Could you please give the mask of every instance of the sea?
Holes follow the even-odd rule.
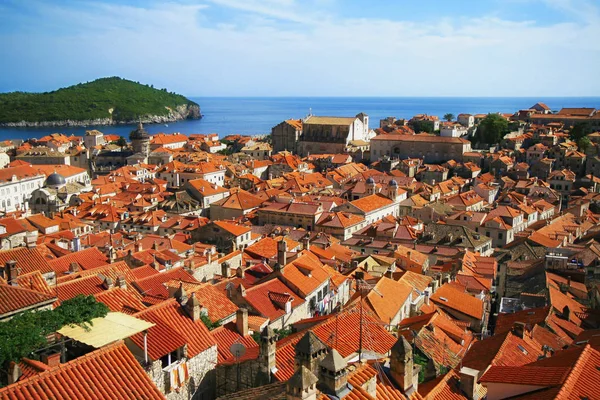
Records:
[[[310,113],[320,116],[353,116],[362,112],[370,117],[370,128],[378,128],[380,119],[392,116],[399,118],[409,118],[417,114],[437,115],[441,119],[447,112],[452,114],[467,113],[473,114],[495,112],[509,113],[528,108],[538,102],[543,102],[553,110],[559,110],[564,107],[587,107],[600,108],[600,97],[435,97],[189,97],[200,105],[203,118],[199,120],[189,120],[165,124],[151,124],[144,126],[151,134],[160,132],[169,133],[177,132],[185,134],[199,133],[203,134],[216,133],[221,137],[231,134],[261,135],[270,133],[272,127],[287,119],[297,119],[305,117]],[[37,138],[57,132],[82,136],[86,130],[97,129],[106,134],[115,134],[127,138],[134,125],[108,126],[19,128],[0,127],[0,140]]]

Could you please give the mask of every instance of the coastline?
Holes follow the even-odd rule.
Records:
[[[168,115],[146,115],[134,120],[114,120],[110,117],[87,120],[71,120],[71,119],[52,121],[33,121],[5,122],[0,123],[0,127],[13,128],[33,128],[56,127],[76,127],[99,126],[129,125],[136,124],[140,121],[145,124],[157,124],[171,122],[176,122],[186,120],[198,120],[203,117],[201,113],[199,105],[195,104],[191,104],[183,106],[178,106],[176,110],[169,109]]]

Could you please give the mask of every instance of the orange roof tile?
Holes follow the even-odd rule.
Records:
[[[91,399],[95,398],[128,399],[134,400],[141,399],[151,400],[164,398],[134,357],[121,341],[104,347],[79,358],[0,389],[0,399],[5,400],[38,398],[62,400],[71,399]]]
[[[0,315],[6,317],[11,314],[28,309],[35,308],[51,304],[55,301],[56,297],[45,293],[41,293],[33,290],[5,284],[0,284]]]
[[[438,306],[451,308],[464,314],[480,320],[483,318],[484,308],[484,304],[481,300],[461,291],[460,291],[448,284],[444,284],[438,289],[431,298]]]

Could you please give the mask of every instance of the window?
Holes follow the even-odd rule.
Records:
[[[503,233],[499,232],[501,233],[498,233],[498,239],[501,240],[503,239]]]

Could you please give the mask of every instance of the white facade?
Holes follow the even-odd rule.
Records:
[[[450,126],[442,126],[440,129],[440,136],[447,137],[459,137],[466,136],[468,133],[468,129],[465,127],[461,125],[457,124]]]
[[[0,210],[7,212],[13,212],[17,210],[26,210],[33,191],[43,186],[46,178],[44,174],[38,173],[36,175],[23,177],[20,180],[15,174],[10,181],[0,182]]]

